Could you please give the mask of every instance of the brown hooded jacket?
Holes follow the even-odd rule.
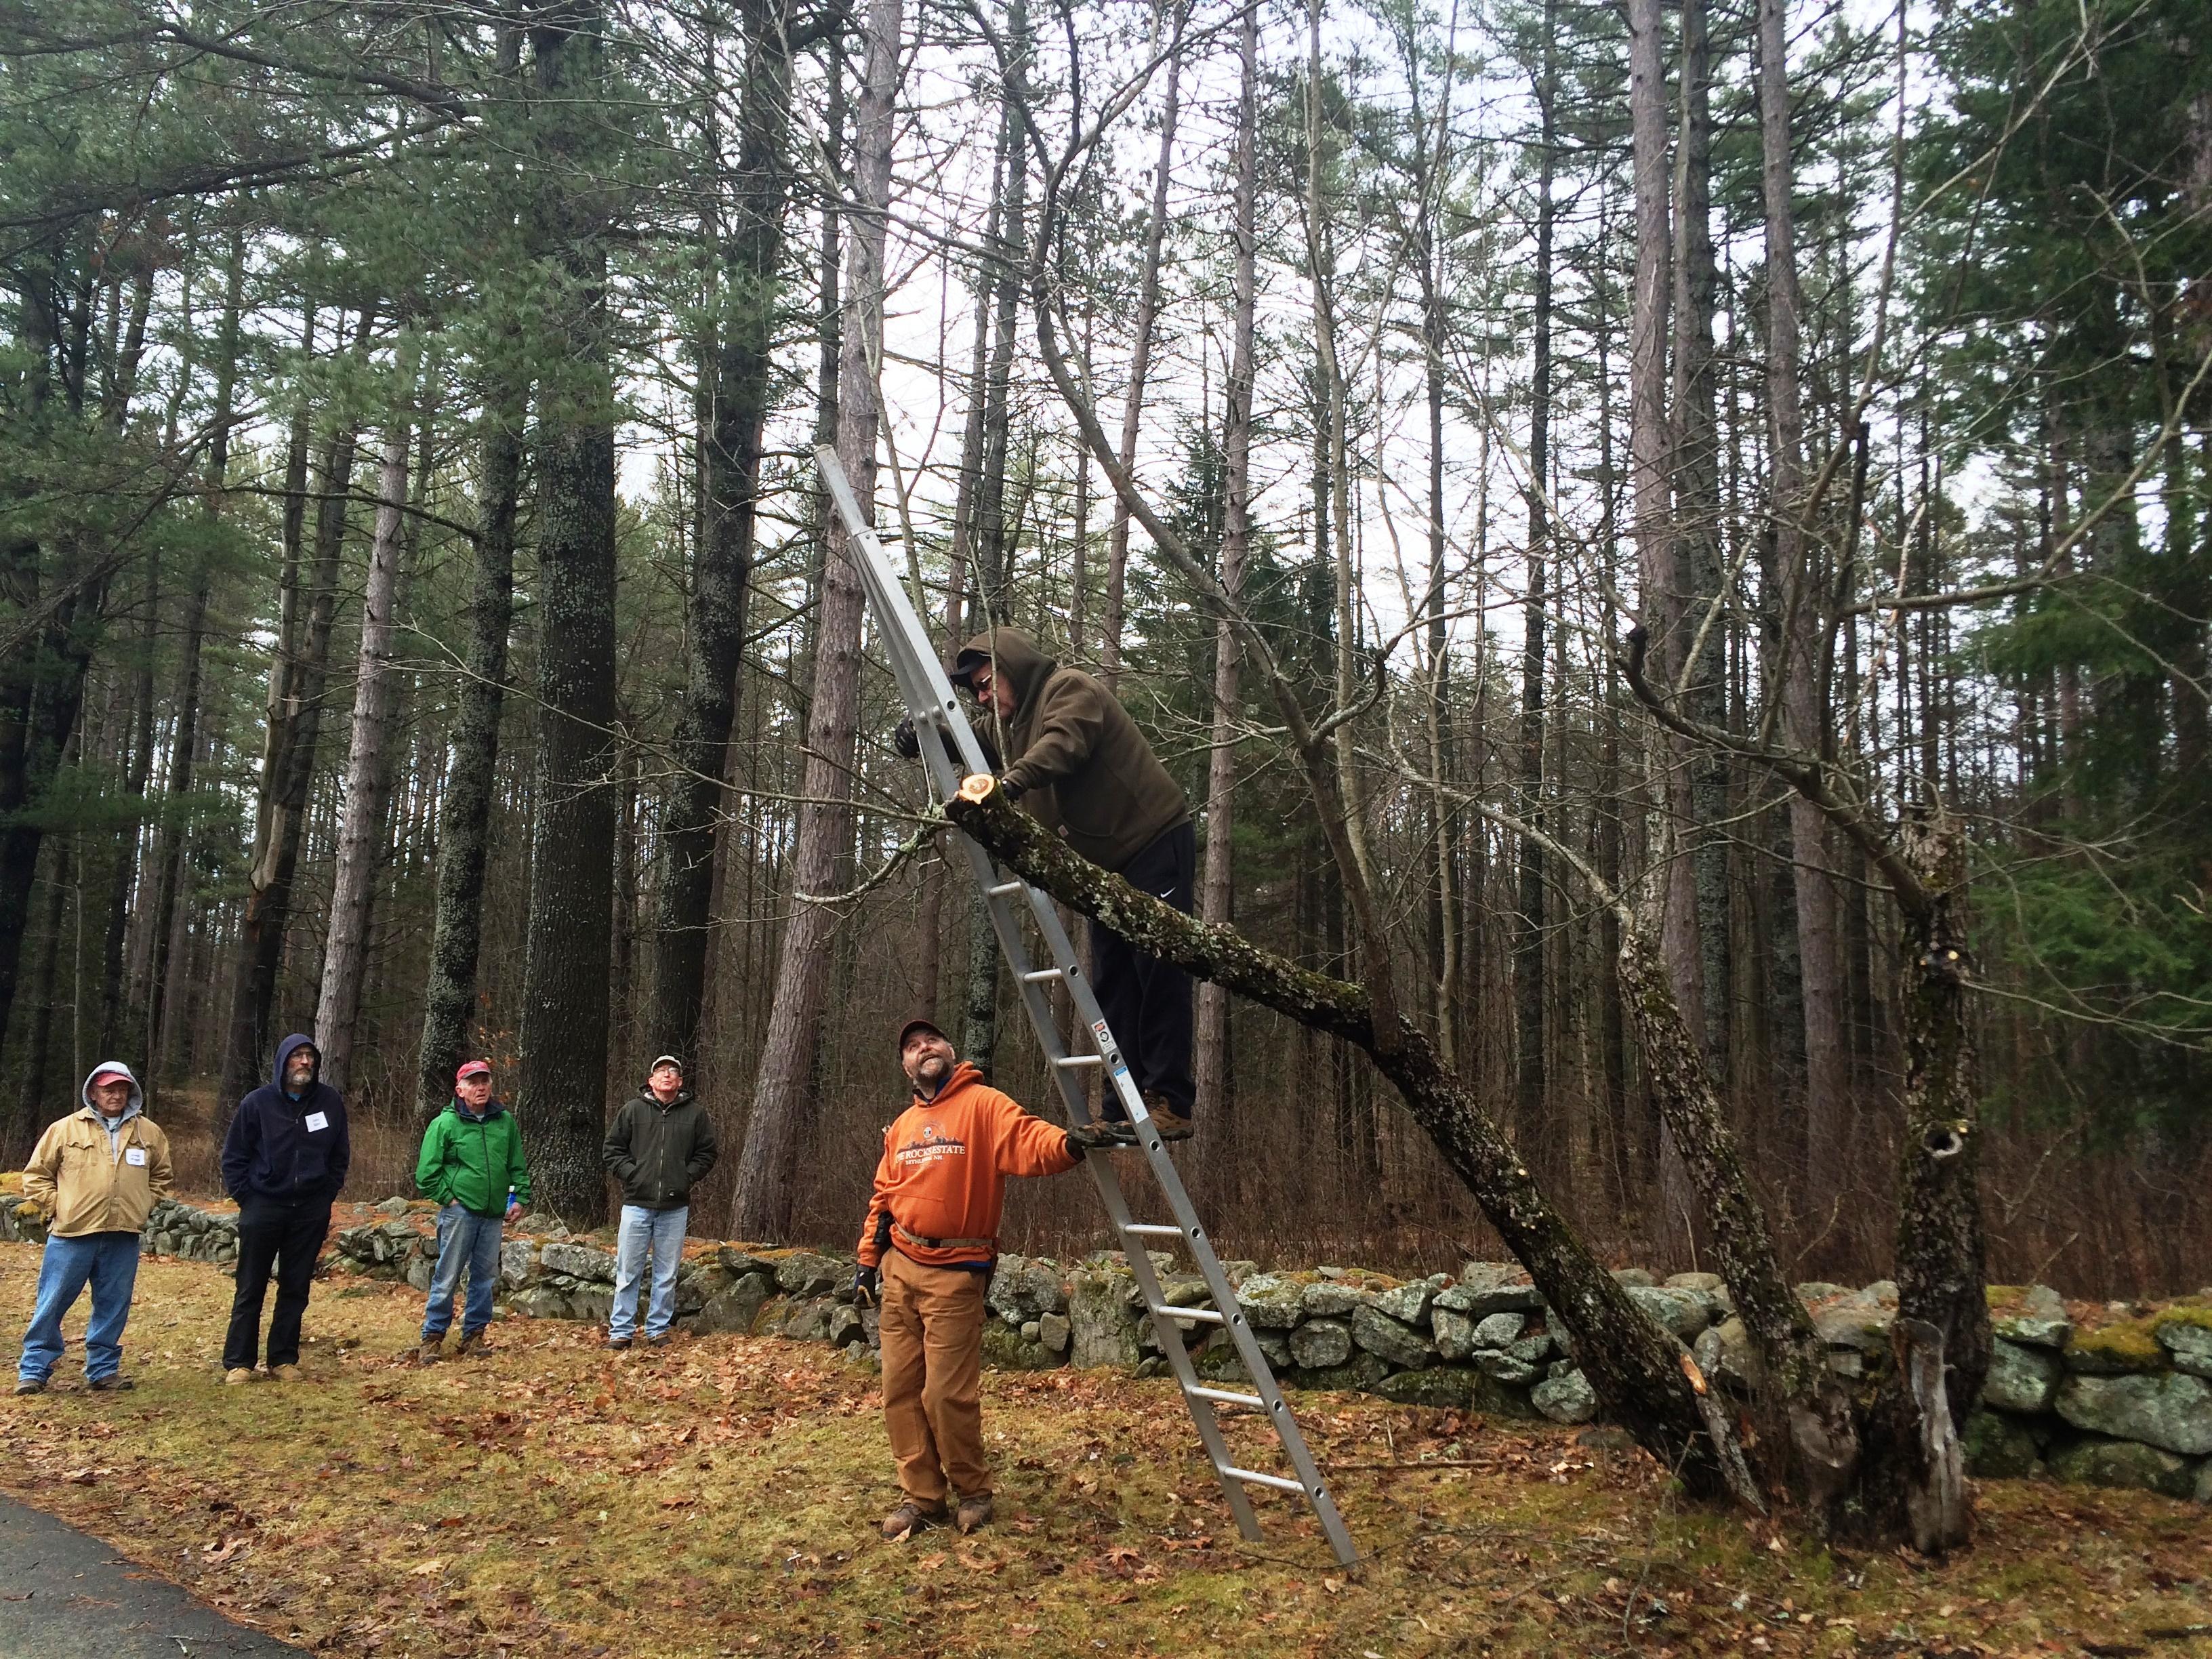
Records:
[[[1006,722],[1005,746],[1013,758],[1002,768],[1001,781],[1018,792],[1022,806],[1048,828],[1060,828],[1072,848],[1089,861],[1110,870],[1121,868],[1164,832],[1189,819],[1188,799],[1121,703],[1086,672],[1059,665],[1019,629],[999,628],[977,635],[960,649],[956,672],[988,659],[1014,692],[1016,709]],[[981,722],[988,737],[994,721]]]

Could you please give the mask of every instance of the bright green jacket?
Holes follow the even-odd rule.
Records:
[[[511,1190],[516,1200],[527,1204],[532,1188],[517,1119],[496,1102],[489,1103],[486,1115],[481,1119],[465,1115],[455,1100],[429,1124],[422,1146],[416,1177],[419,1191],[441,1206],[456,1201],[475,1214],[489,1217],[504,1213]]]

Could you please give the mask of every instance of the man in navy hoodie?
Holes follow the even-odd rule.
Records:
[[[298,1381],[301,1328],[314,1268],[329,1226],[333,1202],[344,1182],[351,1155],[345,1108],[337,1091],[319,1080],[319,1055],[310,1036],[286,1036],[276,1052],[274,1081],[246,1095],[231,1121],[221,1158],[223,1183],[240,1209],[236,1291],[224,1349],[225,1382],[237,1384],[252,1381],[259,1343],[260,1316],[273,1265],[277,1287],[266,1348],[270,1376],[280,1381]]]

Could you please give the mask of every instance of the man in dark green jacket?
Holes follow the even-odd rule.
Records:
[[[437,1223],[439,1248],[417,1353],[422,1364],[441,1358],[460,1276],[465,1268],[469,1285],[458,1353],[481,1351],[493,1310],[505,1221],[518,1217],[530,1198],[530,1181],[519,1123],[492,1095],[492,1072],[486,1061],[465,1061],[456,1073],[456,1096],[428,1127],[417,1160],[417,1188],[440,1206]]]
[[[1194,831],[1186,797],[1124,708],[1099,681],[1079,669],[1059,665],[1019,630],[1000,627],[978,635],[960,649],[951,678],[976,697],[988,748],[1012,758],[1000,768],[999,786],[1047,828],[1058,828],[1075,852],[1184,912],[1192,912],[1195,872]],[[1162,1138],[1182,1140],[1191,1134],[1196,1090],[1192,1072],[1192,982],[1181,969],[1142,952],[1096,922],[1091,928],[1093,990]],[[1133,1141],[1123,1108],[1109,1088],[1103,1109],[1124,1140]]]
[[[616,1283],[607,1346],[618,1351],[630,1347],[635,1326],[639,1285],[649,1252],[653,1273],[643,1340],[655,1347],[667,1342],[675,1314],[676,1285],[687,1227],[689,1190],[714,1168],[719,1151],[711,1120],[684,1084],[682,1063],[675,1055],[663,1054],[653,1060],[646,1088],[619,1109],[607,1132],[603,1148],[605,1167],[623,1185],[624,1197],[618,1231]]]

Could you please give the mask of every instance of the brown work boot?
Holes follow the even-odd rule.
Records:
[[[426,1365],[437,1363],[444,1358],[444,1343],[442,1334],[439,1336],[423,1338],[416,1351],[416,1358],[418,1364]]]
[[[464,1358],[474,1353],[482,1353],[490,1352],[485,1332],[480,1331],[465,1331],[459,1340],[455,1352],[456,1358]]]
[[[972,1534],[992,1522],[994,1513],[992,1495],[987,1492],[963,1498],[958,1504],[955,1518],[956,1529],[963,1535]]]
[[[944,1525],[947,1514],[942,1505],[931,1510],[910,1498],[903,1501],[881,1524],[881,1534],[886,1542],[904,1542],[916,1532]]]

